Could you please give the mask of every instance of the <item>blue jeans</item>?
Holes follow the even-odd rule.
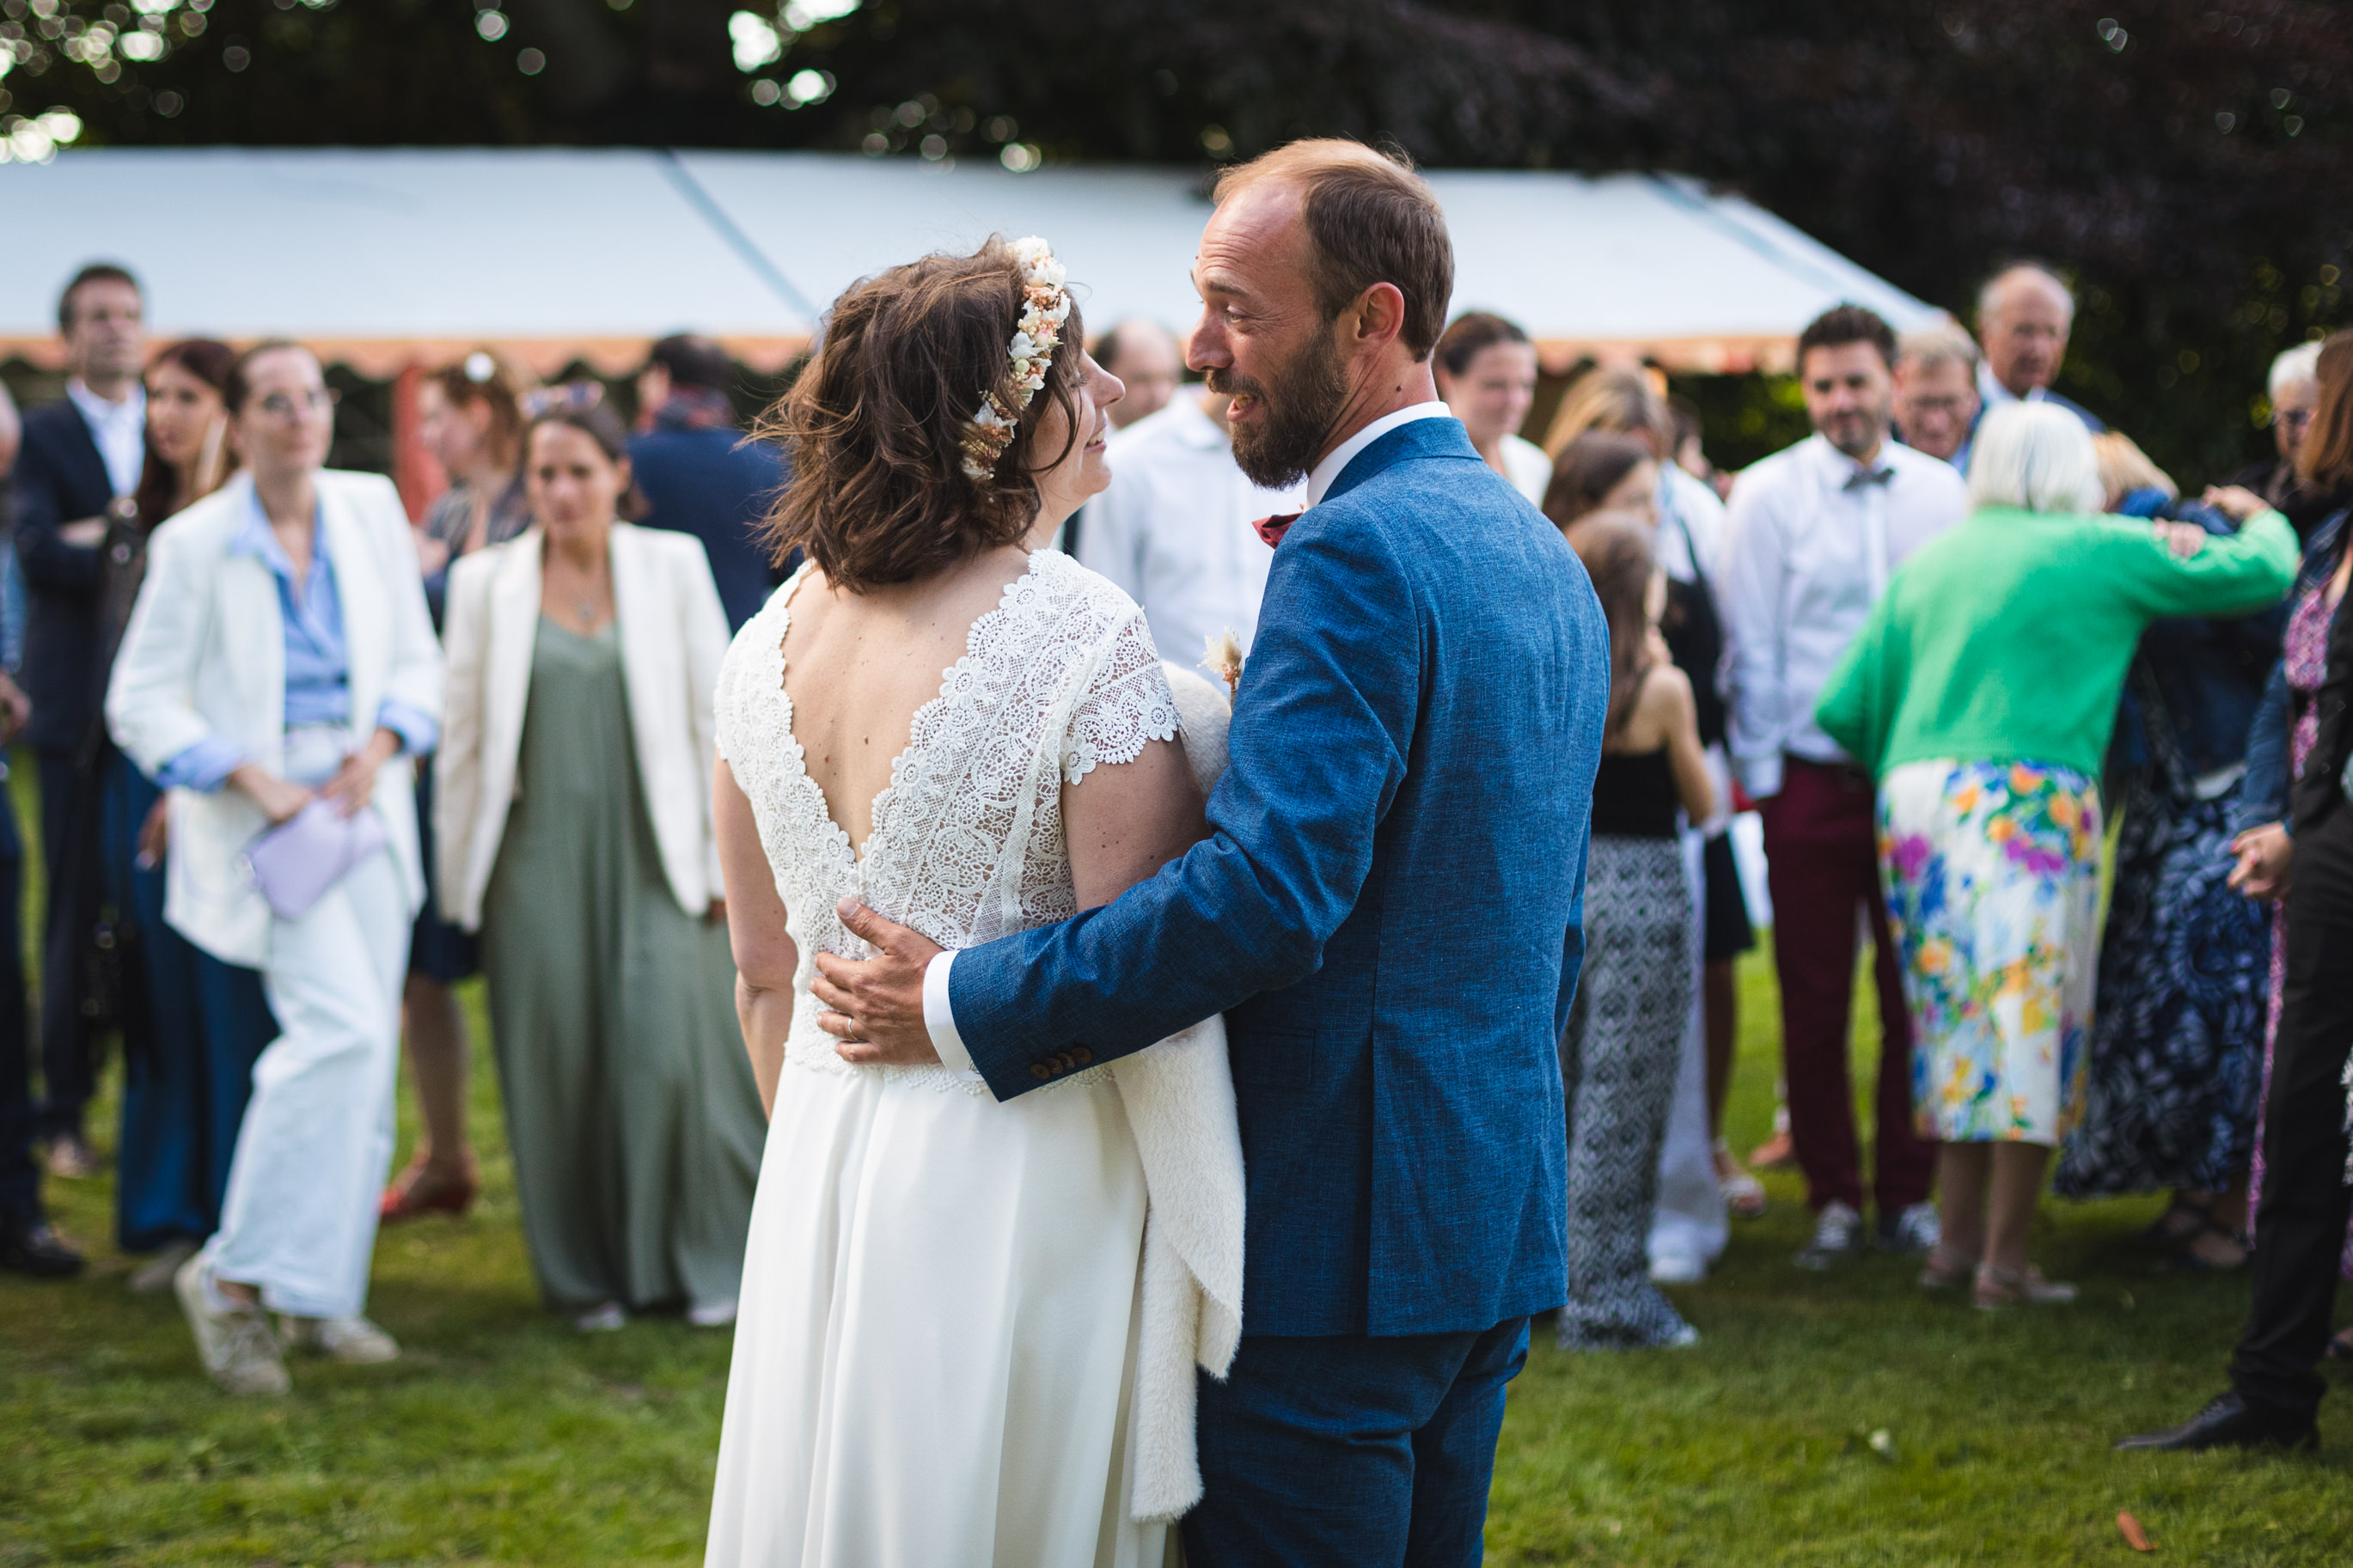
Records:
[[[151,1251],[176,1239],[201,1243],[216,1227],[255,1062],[278,1032],[258,972],[224,963],[195,947],[164,921],[164,872],[137,865],[137,837],[159,791],[128,757],[110,754],[102,773],[100,816],[107,898],[121,924],[136,931],[133,952],[139,973],[125,975],[124,1077],[117,1187],[119,1237],[125,1251]]]
[[[1483,1331],[1375,1338],[1362,1335],[1303,1338],[1245,1336],[1227,1382],[1200,1378],[1198,1430],[1205,1500],[1182,1521],[1187,1559],[1199,1568],[1370,1568],[1376,1565],[1446,1568],[1480,1563],[1488,1492],[1507,1384],[1525,1363],[1530,1320],[1515,1317]]]

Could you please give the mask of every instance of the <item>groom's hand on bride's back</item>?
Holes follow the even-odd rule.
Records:
[[[872,946],[876,956],[861,962],[821,952],[815,956],[818,974],[810,988],[829,1011],[819,1014],[819,1025],[840,1040],[837,1051],[844,1060],[861,1065],[929,1065],[940,1062],[924,1019],[923,978],[929,961],[942,950],[920,932],[889,921],[856,900],[843,899],[837,908],[846,928]]]

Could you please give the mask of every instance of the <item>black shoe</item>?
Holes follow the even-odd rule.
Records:
[[[84,1265],[84,1258],[65,1245],[52,1226],[44,1220],[28,1223],[11,1224],[0,1229],[0,1268],[38,1278],[64,1278],[79,1272]]]
[[[2306,1449],[2318,1447],[2318,1434],[2313,1415],[2291,1417],[2251,1408],[2237,1392],[2228,1392],[2215,1398],[2189,1422],[2173,1428],[2127,1436],[2112,1445],[2116,1451],[2200,1451],[2221,1447]]]

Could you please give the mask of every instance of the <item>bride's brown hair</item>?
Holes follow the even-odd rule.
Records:
[[[1084,335],[1075,303],[1046,375],[987,482],[976,482],[964,472],[961,437],[989,391],[1008,409],[1016,405],[1009,349],[1024,299],[1019,265],[1000,236],[968,257],[934,255],[862,280],[839,297],[824,324],[818,350],[789,392],[761,421],[754,433],[784,446],[792,478],[763,526],[774,559],[802,548],[833,584],[855,593],[944,570],[984,549],[1017,542],[1033,525],[1042,501],[1033,474],[1059,464],[1081,437],[1076,397]],[[1068,432],[1060,452],[1039,453],[1036,433],[1049,405],[1062,409]]]

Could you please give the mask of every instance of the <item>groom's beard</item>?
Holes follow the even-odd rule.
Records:
[[[1284,489],[1303,479],[1324,447],[1345,405],[1347,392],[1342,360],[1326,335],[1319,333],[1265,383],[1215,367],[1206,376],[1210,390],[1220,395],[1250,396],[1261,405],[1258,419],[1231,426],[1232,447],[1236,464],[1253,483],[1263,489]]]

